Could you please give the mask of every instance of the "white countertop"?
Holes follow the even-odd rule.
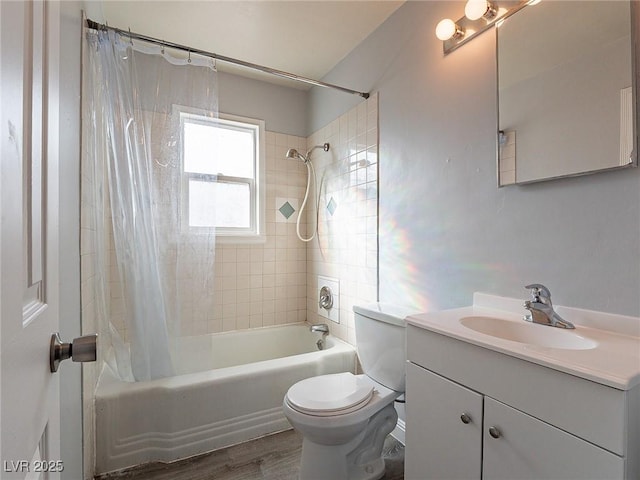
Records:
[[[475,293],[473,306],[430,313],[423,313],[407,317],[407,323],[475,345],[512,356],[621,390],[629,390],[640,385],[640,318],[631,317],[557,306],[556,311],[565,319],[571,321],[576,327],[570,334],[576,335],[598,342],[595,348],[579,350],[546,347],[513,341],[475,331],[462,325],[459,320],[464,317],[477,316],[493,317],[515,322],[525,323],[532,328],[545,329],[556,328],[524,322],[522,318],[525,311],[520,300]]]

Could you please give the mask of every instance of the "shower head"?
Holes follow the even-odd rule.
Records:
[[[286,158],[293,159],[299,159],[303,161],[305,163],[308,161],[306,157],[299,153],[296,149],[292,148],[287,150],[286,154]]]
[[[309,161],[311,152],[318,148],[322,148],[325,152],[329,151],[330,145],[329,143],[325,143],[321,145],[317,145],[313,147],[307,151],[306,155],[303,155],[293,148],[288,149],[286,153],[285,157],[291,159],[299,159],[306,163]]]

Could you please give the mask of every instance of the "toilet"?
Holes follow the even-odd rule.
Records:
[[[415,312],[384,304],[373,304],[365,306],[354,306],[357,352],[364,374],[356,375],[349,372],[312,377],[298,382],[289,389],[283,401],[284,414],[292,425],[303,437],[299,480],[370,480],[382,478],[385,468],[382,452],[385,437],[396,427],[397,417],[393,402],[405,392],[405,364],[406,358],[405,317]]]

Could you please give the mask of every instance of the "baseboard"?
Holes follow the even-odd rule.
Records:
[[[402,419],[398,419],[396,426],[392,432],[391,433],[392,436],[402,444],[405,445],[405,423]]]

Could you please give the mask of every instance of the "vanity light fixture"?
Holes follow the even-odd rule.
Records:
[[[436,37],[443,41],[443,51],[445,55],[449,53],[491,27],[499,20],[503,20],[507,17],[529,4],[533,4],[541,0],[500,0],[500,5],[489,0],[468,0],[465,6],[465,16],[456,21],[449,19],[444,19],[439,22],[436,27]]]

